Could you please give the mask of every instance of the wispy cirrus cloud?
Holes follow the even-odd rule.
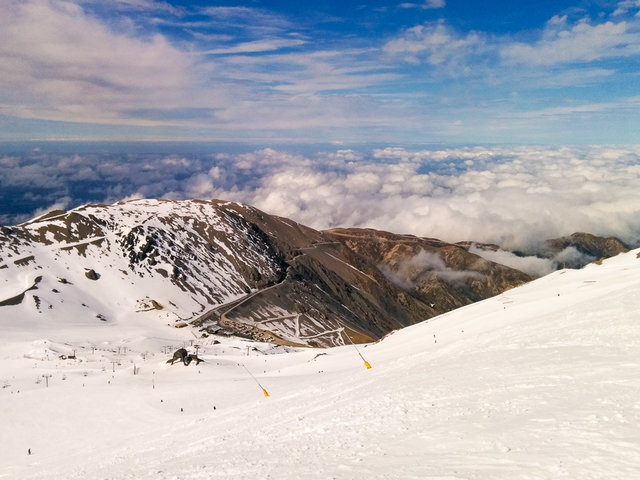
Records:
[[[423,3],[418,3],[406,2],[399,5],[400,8],[410,8],[431,9],[436,9],[443,8],[447,5],[445,0],[424,0]]]
[[[635,16],[640,16],[640,0],[623,0],[617,4],[617,8],[613,13],[614,16],[621,15],[628,13],[629,11],[636,10]]]
[[[362,88],[389,82],[398,78],[373,61],[367,50],[301,50],[308,42],[285,17],[264,10],[245,7],[206,7],[191,13],[167,9],[165,3],[133,0],[116,4],[123,11],[148,9],[165,15],[157,18],[159,26],[184,30],[184,39],[178,43],[162,32],[137,31],[130,17],[102,19],[88,8],[102,10],[103,4],[89,0],[74,3],[57,0],[9,0],[11,7],[0,18],[0,115],[51,121],[141,127],[160,127],[177,126],[203,129],[204,135],[223,137],[225,132],[253,131],[256,136],[271,135],[278,131],[322,126],[327,127],[362,120],[362,125],[370,124],[375,109],[356,105],[372,102],[356,102],[348,96],[330,96],[323,92]],[[225,25],[212,36],[211,27],[217,24]]]
[[[270,36],[279,35],[292,30],[296,30],[296,25],[284,15],[266,9],[242,6],[207,6],[198,9],[197,11],[200,16],[204,16],[207,20],[201,20],[200,26],[209,28],[213,26],[222,31],[229,32],[234,32],[239,37],[243,37],[249,33],[252,35],[265,35]]]
[[[279,50],[284,48],[295,47],[303,45],[307,42],[300,39],[286,39],[280,38],[278,39],[268,39],[246,42],[242,42],[232,46],[217,48],[200,52],[197,52],[203,55],[226,55],[242,53],[248,53],[267,52]]]
[[[532,44],[527,44],[516,42],[504,46],[500,52],[502,59],[509,64],[524,64],[530,66],[545,66],[568,63],[588,63],[606,58],[634,56],[640,54],[640,32],[626,21],[593,23],[588,19],[581,19],[577,24],[570,24],[566,16],[559,17],[555,16],[548,22],[538,41]]]
[[[415,64],[425,62],[434,66],[439,66],[449,63],[463,64],[471,56],[476,54],[484,48],[485,43],[480,34],[473,32],[462,34],[456,32],[443,21],[415,26],[404,31],[401,37],[389,41],[382,47],[385,53],[392,56],[397,55],[405,61]]]
[[[444,21],[421,24],[407,29],[397,38],[389,40],[383,47],[384,52],[412,63],[425,63],[433,65],[440,65],[453,58],[459,59],[457,63],[469,66],[478,64],[495,69],[504,66],[509,67],[515,64],[521,64],[527,67],[543,67],[565,64],[588,64],[601,60],[611,58],[630,57],[640,55],[640,24],[626,20],[594,20],[584,17],[575,22],[570,21],[567,15],[552,17],[540,32],[538,40],[525,42],[514,40],[507,36],[487,35],[480,32],[460,32],[455,30]]]
[[[0,4],[0,122],[0,139],[52,137],[106,139],[279,139],[283,141],[392,141],[396,143],[500,141],[555,143],[563,130],[561,141],[592,142],[594,132],[608,142],[636,141],[640,130],[628,127],[638,116],[627,114],[627,99],[634,97],[633,87],[640,58],[640,20],[635,2],[625,0],[589,17],[559,14],[539,27],[509,33],[462,27],[466,23],[451,21],[449,15],[460,8],[438,0],[412,3],[413,12],[402,8],[344,8],[353,16],[340,18],[329,7],[303,16],[295,7],[285,11],[249,6],[203,6],[199,3],[141,0],[23,0],[6,0]],[[554,108],[572,109],[577,116],[561,124],[549,124],[541,113]],[[587,110],[604,112],[600,105],[609,105],[607,115],[585,118]],[[387,28],[388,19],[397,22]]]
[[[111,9],[116,9],[140,11],[163,12],[167,12],[171,14],[180,14],[185,13],[183,9],[175,6],[168,2],[152,0],[113,0],[106,6]],[[100,5],[104,6],[105,1],[99,0],[78,0],[78,3],[82,5]]]

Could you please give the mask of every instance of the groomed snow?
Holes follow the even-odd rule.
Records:
[[[196,340],[190,330],[168,328],[165,323],[122,317],[116,323],[59,325],[42,315],[21,326],[18,307],[0,307],[0,412],[0,478],[21,479],[349,479],[640,479],[640,251],[633,251],[581,270],[556,272],[518,289],[397,332],[377,344],[282,353],[268,345],[225,340],[213,345],[213,337]],[[191,352],[198,340],[202,365],[165,364],[173,350],[185,344]],[[374,367],[367,370],[359,353]],[[76,359],[60,359],[75,353]]]

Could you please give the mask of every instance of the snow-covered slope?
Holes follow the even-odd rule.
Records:
[[[0,234],[0,281],[0,301],[15,295],[34,284],[39,277],[42,281],[34,308],[55,317],[59,309],[66,313],[70,300],[79,310],[76,317],[97,317],[104,322],[116,322],[122,314],[153,308],[151,299],[164,309],[164,318],[172,322],[201,312],[209,305],[222,304],[243,296],[257,286],[249,285],[243,275],[244,271],[253,270],[256,277],[277,280],[282,274],[272,252],[265,252],[265,246],[251,231],[251,225],[243,217],[251,208],[223,202],[175,202],[159,200],[137,200],[113,205],[88,205],[69,212],[54,212],[17,227],[3,228]],[[84,299],[78,305],[74,295]],[[23,280],[16,285],[15,278],[21,276]],[[68,302],[60,309],[62,301]]]
[[[640,252],[636,250],[579,270],[563,270],[506,293],[394,333],[376,344],[283,352],[280,347],[209,337],[199,347],[200,365],[165,364],[174,348],[184,345],[193,352],[189,329],[178,330],[125,322],[111,329],[72,320],[63,330],[5,320],[0,323],[0,407],[2,422],[0,433],[0,478],[23,479],[335,479],[631,479],[640,477]],[[75,353],[75,359],[61,358]]]
[[[107,205],[86,205],[67,212],[55,211],[19,226],[0,228],[0,315],[37,326],[44,316],[50,324],[102,323],[113,327],[125,321],[181,327],[189,323],[205,335],[225,331],[253,339],[291,345],[332,346],[371,341],[391,331],[498,293],[531,279],[527,274],[483,259],[458,246],[435,240],[367,231],[356,234],[319,232],[290,220],[264,213],[250,206],[218,200],[181,201],[138,199]],[[427,251],[435,264],[410,261]],[[392,273],[404,265],[405,277]]]

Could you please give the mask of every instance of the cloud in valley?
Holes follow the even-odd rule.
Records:
[[[604,236],[613,235],[634,244],[640,239],[640,190],[636,187],[640,172],[640,149],[636,147],[547,148],[537,147],[486,147],[412,150],[392,147],[368,151],[346,150],[301,154],[272,149],[264,149],[243,153],[215,152],[192,152],[188,154],[122,153],[69,154],[34,152],[18,155],[0,155],[3,176],[0,180],[0,196],[5,210],[0,213],[0,223],[6,224],[27,219],[37,211],[55,204],[72,207],[89,202],[113,202],[132,196],[180,199],[199,198],[219,198],[251,204],[269,213],[281,215],[318,229],[342,226],[366,227],[436,238],[452,242],[467,240],[500,245],[504,248],[527,251],[542,240],[582,231]]]
[[[522,256],[503,250],[488,250],[472,245],[469,251],[490,261],[497,263],[519,270],[528,274],[533,277],[541,277],[561,267],[573,268],[596,260],[596,258],[580,252],[574,247],[568,247],[563,250],[551,258],[542,258],[535,255]]]
[[[448,267],[442,258],[436,253],[420,250],[417,254],[412,257],[401,260],[392,270],[388,265],[384,264],[379,265],[379,269],[390,281],[406,290],[411,290],[419,283],[422,278],[429,275],[434,275],[443,280],[451,285],[459,287],[464,285],[469,279],[482,279],[484,276],[478,272],[455,270]]]

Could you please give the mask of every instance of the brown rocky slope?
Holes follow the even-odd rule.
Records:
[[[278,343],[315,346],[329,346],[375,340],[392,331],[500,293],[530,280],[528,274],[484,259],[459,246],[434,239],[366,229],[337,229],[319,231],[246,205],[215,200],[207,201],[134,200],[110,205],[87,205],[68,212],[57,211],[17,226],[0,228],[0,275],[7,286],[42,275],[44,284],[56,285],[54,293],[39,292],[37,314],[45,314],[47,308],[63,308],[75,298],[89,298],[109,284],[109,305],[127,305],[179,326],[189,325],[201,335],[235,334]],[[107,323],[120,316],[116,308],[110,315],[101,315],[106,306],[94,301],[96,317]],[[149,313],[154,302],[166,308]],[[11,296],[24,291],[22,283]],[[87,271],[95,272],[89,280]]]

